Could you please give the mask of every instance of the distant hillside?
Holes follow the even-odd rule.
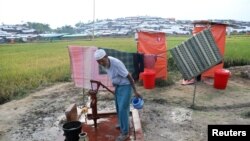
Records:
[[[88,38],[94,35],[95,37],[104,36],[133,36],[137,29],[142,29],[160,31],[169,34],[181,35],[182,34],[187,35],[192,34],[193,26],[193,21],[189,20],[177,20],[174,18],[166,18],[146,16],[139,16],[135,17],[129,17],[113,19],[109,19],[97,20],[93,23],[94,22],[82,23],[76,23],[74,27],[66,25],[62,27],[53,30],[46,24],[37,23],[33,23],[29,22],[23,25],[0,25],[0,43],[17,41],[22,42],[26,42],[36,40],[47,40],[68,38]],[[208,20],[211,21],[221,23],[225,23],[231,25],[227,29],[228,34],[250,34],[250,22],[243,21],[229,20],[217,20]]]

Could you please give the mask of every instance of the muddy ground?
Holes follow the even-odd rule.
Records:
[[[145,102],[143,110],[139,110],[145,141],[178,141],[202,141],[207,140],[207,125],[212,124],[250,124],[250,79],[240,77],[242,71],[250,71],[250,66],[243,67],[238,67],[230,68],[232,75],[228,82],[227,88],[223,90],[214,89],[212,83],[208,84],[202,82],[198,82],[196,88],[195,106],[194,109],[189,107],[192,105],[194,85],[181,85],[181,81],[177,80],[174,85],[161,88],[156,88],[152,90],[146,90],[138,84],[138,90],[143,96]],[[59,83],[54,85],[37,91],[22,99],[13,101],[0,105],[0,141],[54,141],[62,132],[62,126],[66,119],[64,114],[65,110],[71,103],[75,103],[80,106],[87,102],[87,97],[83,95],[82,89],[75,87],[73,83]],[[99,107],[103,109],[114,109],[113,96],[108,94],[100,94],[98,99],[100,100]]]

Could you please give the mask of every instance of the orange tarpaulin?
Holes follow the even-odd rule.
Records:
[[[160,32],[140,31],[138,33],[138,39],[137,50],[139,53],[150,54],[154,54],[158,56],[155,64],[154,69],[156,72],[156,78],[166,79],[167,77],[167,55],[166,53],[167,49],[166,42],[166,38],[165,33]]]
[[[226,24],[215,23],[200,21],[202,22],[195,22],[194,25],[193,34],[199,33],[200,32],[205,29],[210,28],[211,30],[216,43],[222,56],[224,56],[225,47],[226,29]],[[224,64],[223,62],[219,64],[202,73],[201,78],[204,79],[208,77],[212,78],[214,77],[214,73],[216,69],[222,69]]]

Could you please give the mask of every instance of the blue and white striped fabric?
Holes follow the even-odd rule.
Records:
[[[179,70],[182,74],[184,79],[190,80],[191,79],[199,75],[203,72],[212,67],[216,65],[222,61],[222,55],[221,55],[210,30],[208,29],[202,31],[176,47],[170,50],[170,52],[176,63]]]

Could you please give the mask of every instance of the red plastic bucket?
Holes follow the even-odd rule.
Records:
[[[219,69],[215,71],[214,78],[214,88],[219,89],[225,89],[227,85],[228,79],[230,75],[231,74],[229,70],[223,69]]]
[[[145,89],[153,89],[155,86],[155,76],[156,74],[154,70],[148,70],[148,69],[144,71],[143,74],[143,84]]]

